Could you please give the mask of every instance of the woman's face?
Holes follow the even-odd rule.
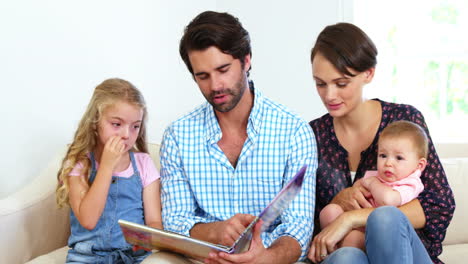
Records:
[[[360,73],[357,72],[352,69],[347,69],[356,76],[349,76],[342,73],[337,70],[332,63],[321,54],[317,53],[312,62],[313,76],[319,96],[320,96],[323,103],[332,117],[341,117],[345,116],[351,112],[364,101],[363,96],[363,86],[371,81],[374,73],[374,67],[368,70]]]

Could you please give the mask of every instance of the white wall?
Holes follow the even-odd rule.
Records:
[[[253,51],[253,68],[251,75],[257,86],[266,95],[288,106],[309,120],[326,113],[315,93],[310,71],[309,55],[310,49],[319,31],[326,25],[349,17],[351,13],[344,0],[322,1],[317,0],[289,1],[240,1],[218,0],[178,1],[148,0],[140,1],[104,0],[98,1],[24,0],[0,2],[0,75],[2,80],[0,105],[2,149],[0,159],[3,172],[0,178],[0,198],[19,188],[38,173],[59,148],[70,142],[95,86],[105,79],[112,77],[119,77],[132,81],[143,93],[149,106],[149,142],[159,142],[164,129],[170,122],[202,102],[203,98],[178,55],[178,43],[184,27],[197,14],[205,10],[227,11],[237,16],[251,35]]]

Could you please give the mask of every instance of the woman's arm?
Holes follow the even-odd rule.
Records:
[[[330,254],[336,250],[338,242],[342,241],[345,236],[353,229],[365,226],[367,221],[368,217],[375,208],[365,208],[363,209],[353,210],[345,212],[339,216],[331,223],[328,226],[321,230],[321,232],[315,236],[312,242],[308,257],[311,260],[315,263],[318,263],[324,259],[324,257]]]

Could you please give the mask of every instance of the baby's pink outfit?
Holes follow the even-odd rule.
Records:
[[[412,200],[418,196],[423,190],[424,186],[420,178],[421,172],[418,168],[417,170],[405,178],[394,182],[389,182],[385,181],[379,177],[377,171],[367,171],[363,178],[368,178],[374,176],[376,176],[381,182],[390,187],[394,190],[399,192],[401,196],[401,205],[402,205]],[[375,207],[377,206],[373,198],[368,198],[369,202]]]

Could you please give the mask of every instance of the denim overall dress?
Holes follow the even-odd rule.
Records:
[[[81,226],[72,209],[70,215],[71,234],[68,243],[70,249],[67,256],[66,263],[123,263],[125,264],[141,262],[150,253],[143,250],[132,252],[132,245],[127,243],[118,224],[118,220],[122,219],[140,224],[144,224],[144,215],[142,195],[143,187],[139,172],[137,168],[133,152],[129,152],[131,163],[134,173],[131,177],[127,178],[112,176],[112,182],[110,186],[104,210],[97,224],[93,230],[88,230]],[[90,184],[94,181],[97,173],[94,155],[92,152],[90,156],[91,163]]]

